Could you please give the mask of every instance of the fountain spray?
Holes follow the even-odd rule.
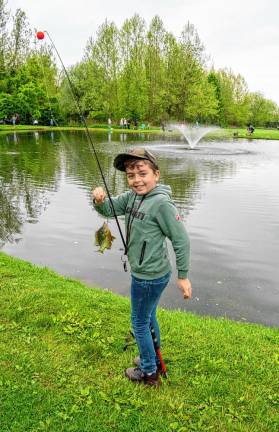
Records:
[[[183,124],[185,123],[179,124],[180,123],[176,124],[172,124],[169,126],[173,129],[176,129],[180,131],[183,135],[187,141],[191,149],[193,150],[202,138],[208,133],[214,130],[218,129],[218,127],[216,126],[200,126],[196,124],[195,125],[187,124]]]

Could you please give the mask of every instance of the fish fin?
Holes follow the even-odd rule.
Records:
[[[99,244],[97,233],[95,233],[95,245],[98,246]]]
[[[107,247],[107,242],[103,242],[101,246],[99,251],[102,253],[104,253],[104,252]]]

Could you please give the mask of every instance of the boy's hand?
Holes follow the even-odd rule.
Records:
[[[192,290],[191,283],[189,279],[177,279],[177,286],[179,287],[183,294],[184,299],[190,299],[192,295]]]
[[[100,203],[104,202],[104,201],[106,197],[106,193],[103,189],[102,187],[97,187],[92,191],[92,195],[93,199],[94,200],[96,204],[100,204]]]

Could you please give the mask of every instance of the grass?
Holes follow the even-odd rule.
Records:
[[[8,125],[0,125],[0,133],[14,132],[39,131],[65,131],[82,130],[86,129],[82,126],[52,126],[54,127],[41,125],[36,126],[30,125],[18,125],[14,126]],[[162,132],[161,128],[135,129],[120,129],[119,127],[115,128],[111,127],[110,131],[114,133],[142,133],[161,134]],[[89,130],[92,132],[108,132],[109,130],[107,126],[103,125],[99,125],[88,125]]]
[[[178,311],[159,310],[159,316],[162,332],[162,349],[170,377],[170,382],[164,381],[159,389],[148,388],[128,382],[122,371],[132,364],[132,359],[138,352],[133,344],[123,351],[123,345],[129,329],[129,299],[118,296],[108,291],[88,287],[77,281],[60,276],[45,268],[40,268],[0,252],[0,432],[47,431],[53,432],[70,431],[84,432],[88,431],[156,431],[161,432],[182,431],[233,431],[274,432],[279,430],[278,406],[279,402],[278,376],[279,356],[279,330],[258,325],[204,317]]]
[[[251,139],[279,140],[279,130],[273,129],[268,129],[256,128],[255,131],[252,135],[248,135],[246,129],[240,128],[221,128],[207,134],[207,137],[213,139],[230,139],[232,138],[236,139],[240,138]],[[13,132],[24,132],[32,130],[41,131],[60,131],[83,130],[85,129],[82,127],[61,126],[55,127],[46,126],[18,125],[14,126],[8,125],[0,125],[0,133]],[[118,128],[112,128],[113,133],[128,133],[162,134],[171,136],[174,135],[181,135],[180,131],[167,131],[163,132],[161,128],[141,129],[133,130],[135,129],[122,129]],[[89,130],[92,132],[108,132],[108,128],[104,125],[89,125]]]
[[[225,129],[221,129],[220,134],[221,132],[221,135],[223,130],[225,132],[223,133],[229,137],[234,137],[235,139],[240,138],[254,139],[275,140],[279,140],[279,130],[275,129],[266,129],[256,128],[253,134],[251,135],[248,134],[246,129],[238,128],[229,128]],[[233,135],[237,133],[237,136]],[[215,134],[216,136],[216,131]]]

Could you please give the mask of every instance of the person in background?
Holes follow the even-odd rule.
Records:
[[[253,125],[251,124],[247,127],[247,131],[249,135],[252,135],[253,134],[255,129]]]

